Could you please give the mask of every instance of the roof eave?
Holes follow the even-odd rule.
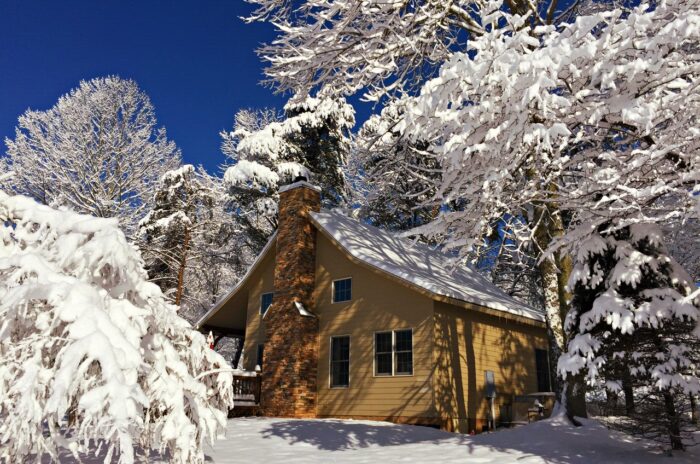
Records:
[[[351,262],[368,268],[394,281],[412,289],[434,300],[444,302],[458,306],[462,306],[469,305],[469,308],[477,311],[531,325],[546,327],[544,319],[537,319],[529,316],[513,313],[499,309],[487,307],[480,303],[459,299],[438,293],[428,288],[423,287],[385,270],[369,262],[363,260],[355,256],[326,229],[320,221],[310,215],[311,220],[315,227],[339,249]]]
[[[195,329],[199,329],[213,316],[233,297],[244,287],[247,281],[263,260],[266,255],[272,250],[277,236],[276,230],[269,239],[263,249],[249,268],[244,275],[228,294],[224,296],[204,315],[199,319],[195,325]]]

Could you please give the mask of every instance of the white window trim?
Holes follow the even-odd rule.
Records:
[[[259,314],[264,317],[267,312],[268,309],[269,311],[269,305],[266,311],[264,312],[263,313],[262,306],[262,301],[264,296],[270,294],[272,294],[273,296],[272,298],[274,299],[274,293],[273,291],[270,292],[265,292],[261,293],[260,298],[259,310]]]
[[[373,378],[411,377],[415,375],[415,369],[414,330],[411,326],[406,328],[379,330],[373,332],[373,350],[372,357],[373,361],[372,366]],[[411,351],[412,355],[411,360],[412,374],[407,374],[402,373],[398,374],[396,372],[396,364],[395,360],[396,352],[396,331],[411,330]],[[391,352],[392,374],[377,374],[376,369],[376,334],[382,333],[386,333],[389,332],[392,334],[392,350]]]
[[[349,276],[348,277],[344,277],[332,280],[331,297],[331,304],[336,304],[347,303],[353,300],[353,291],[352,278],[353,277]],[[336,282],[340,281],[344,281],[342,280],[350,280],[351,282],[351,298],[348,300],[339,301],[335,301],[335,286]]]
[[[329,370],[328,381],[329,389],[345,390],[349,389],[352,381],[351,376],[351,368],[350,370],[352,354],[351,352],[352,346],[352,338],[350,334],[339,334],[337,335],[333,335],[329,337],[329,347],[328,356]],[[332,342],[334,338],[341,338],[344,337],[348,337],[349,341],[348,366],[348,386],[333,386],[332,381]]]

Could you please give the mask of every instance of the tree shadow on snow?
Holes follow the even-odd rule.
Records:
[[[549,464],[627,463],[631,462],[644,463],[658,462],[662,457],[660,453],[643,448],[629,437],[611,432],[595,421],[586,420],[584,427],[579,428],[557,421],[543,421],[515,428],[473,436],[451,433],[427,427],[389,424],[378,422],[376,426],[370,423],[328,419],[318,420],[276,420],[260,431],[264,439],[281,438],[291,444],[304,443],[325,451],[343,451],[356,450],[375,446],[380,447],[417,444],[431,445],[444,445],[450,448],[450,458],[455,448],[463,447],[465,459],[471,457],[477,462],[492,462],[487,456],[491,453],[518,454],[518,460],[536,457]],[[679,464],[693,458],[678,452],[675,462]]]
[[[355,423],[351,421],[327,419],[317,420],[301,420],[291,419],[273,422],[266,428],[261,431],[263,438],[281,437],[291,444],[300,443],[310,444],[321,450],[334,451],[349,450],[377,446],[391,446],[420,443],[431,443],[438,444],[442,441],[449,441],[453,443],[459,435],[450,434],[429,427],[415,426],[400,426],[378,422],[376,426],[363,422]],[[468,438],[464,437],[464,443],[468,443]]]

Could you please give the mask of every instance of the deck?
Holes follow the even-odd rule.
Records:
[[[234,407],[258,407],[260,404],[262,377],[259,373],[253,372],[247,372],[243,374],[233,374]]]

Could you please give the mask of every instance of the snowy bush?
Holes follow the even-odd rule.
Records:
[[[118,456],[120,463],[132,463],[135,446],[167,452],[174,463],[202,463],[204,439],[213,440],[225,425],[228,408],[232,406],[231,375],[223,358],[208,348],[204,336],[194,330],[176,313],[176,307],[168,304],[157,285],[147,282],[140,254],[128,244],[115,219],[96,218],[37,204],[25,196],[10,196],[0,191],[0,408],[0,461],[20,462],[34,455],[48,454],[55,460],[61,446],[76,454],[94,446],[106,454],[105,463]]]

